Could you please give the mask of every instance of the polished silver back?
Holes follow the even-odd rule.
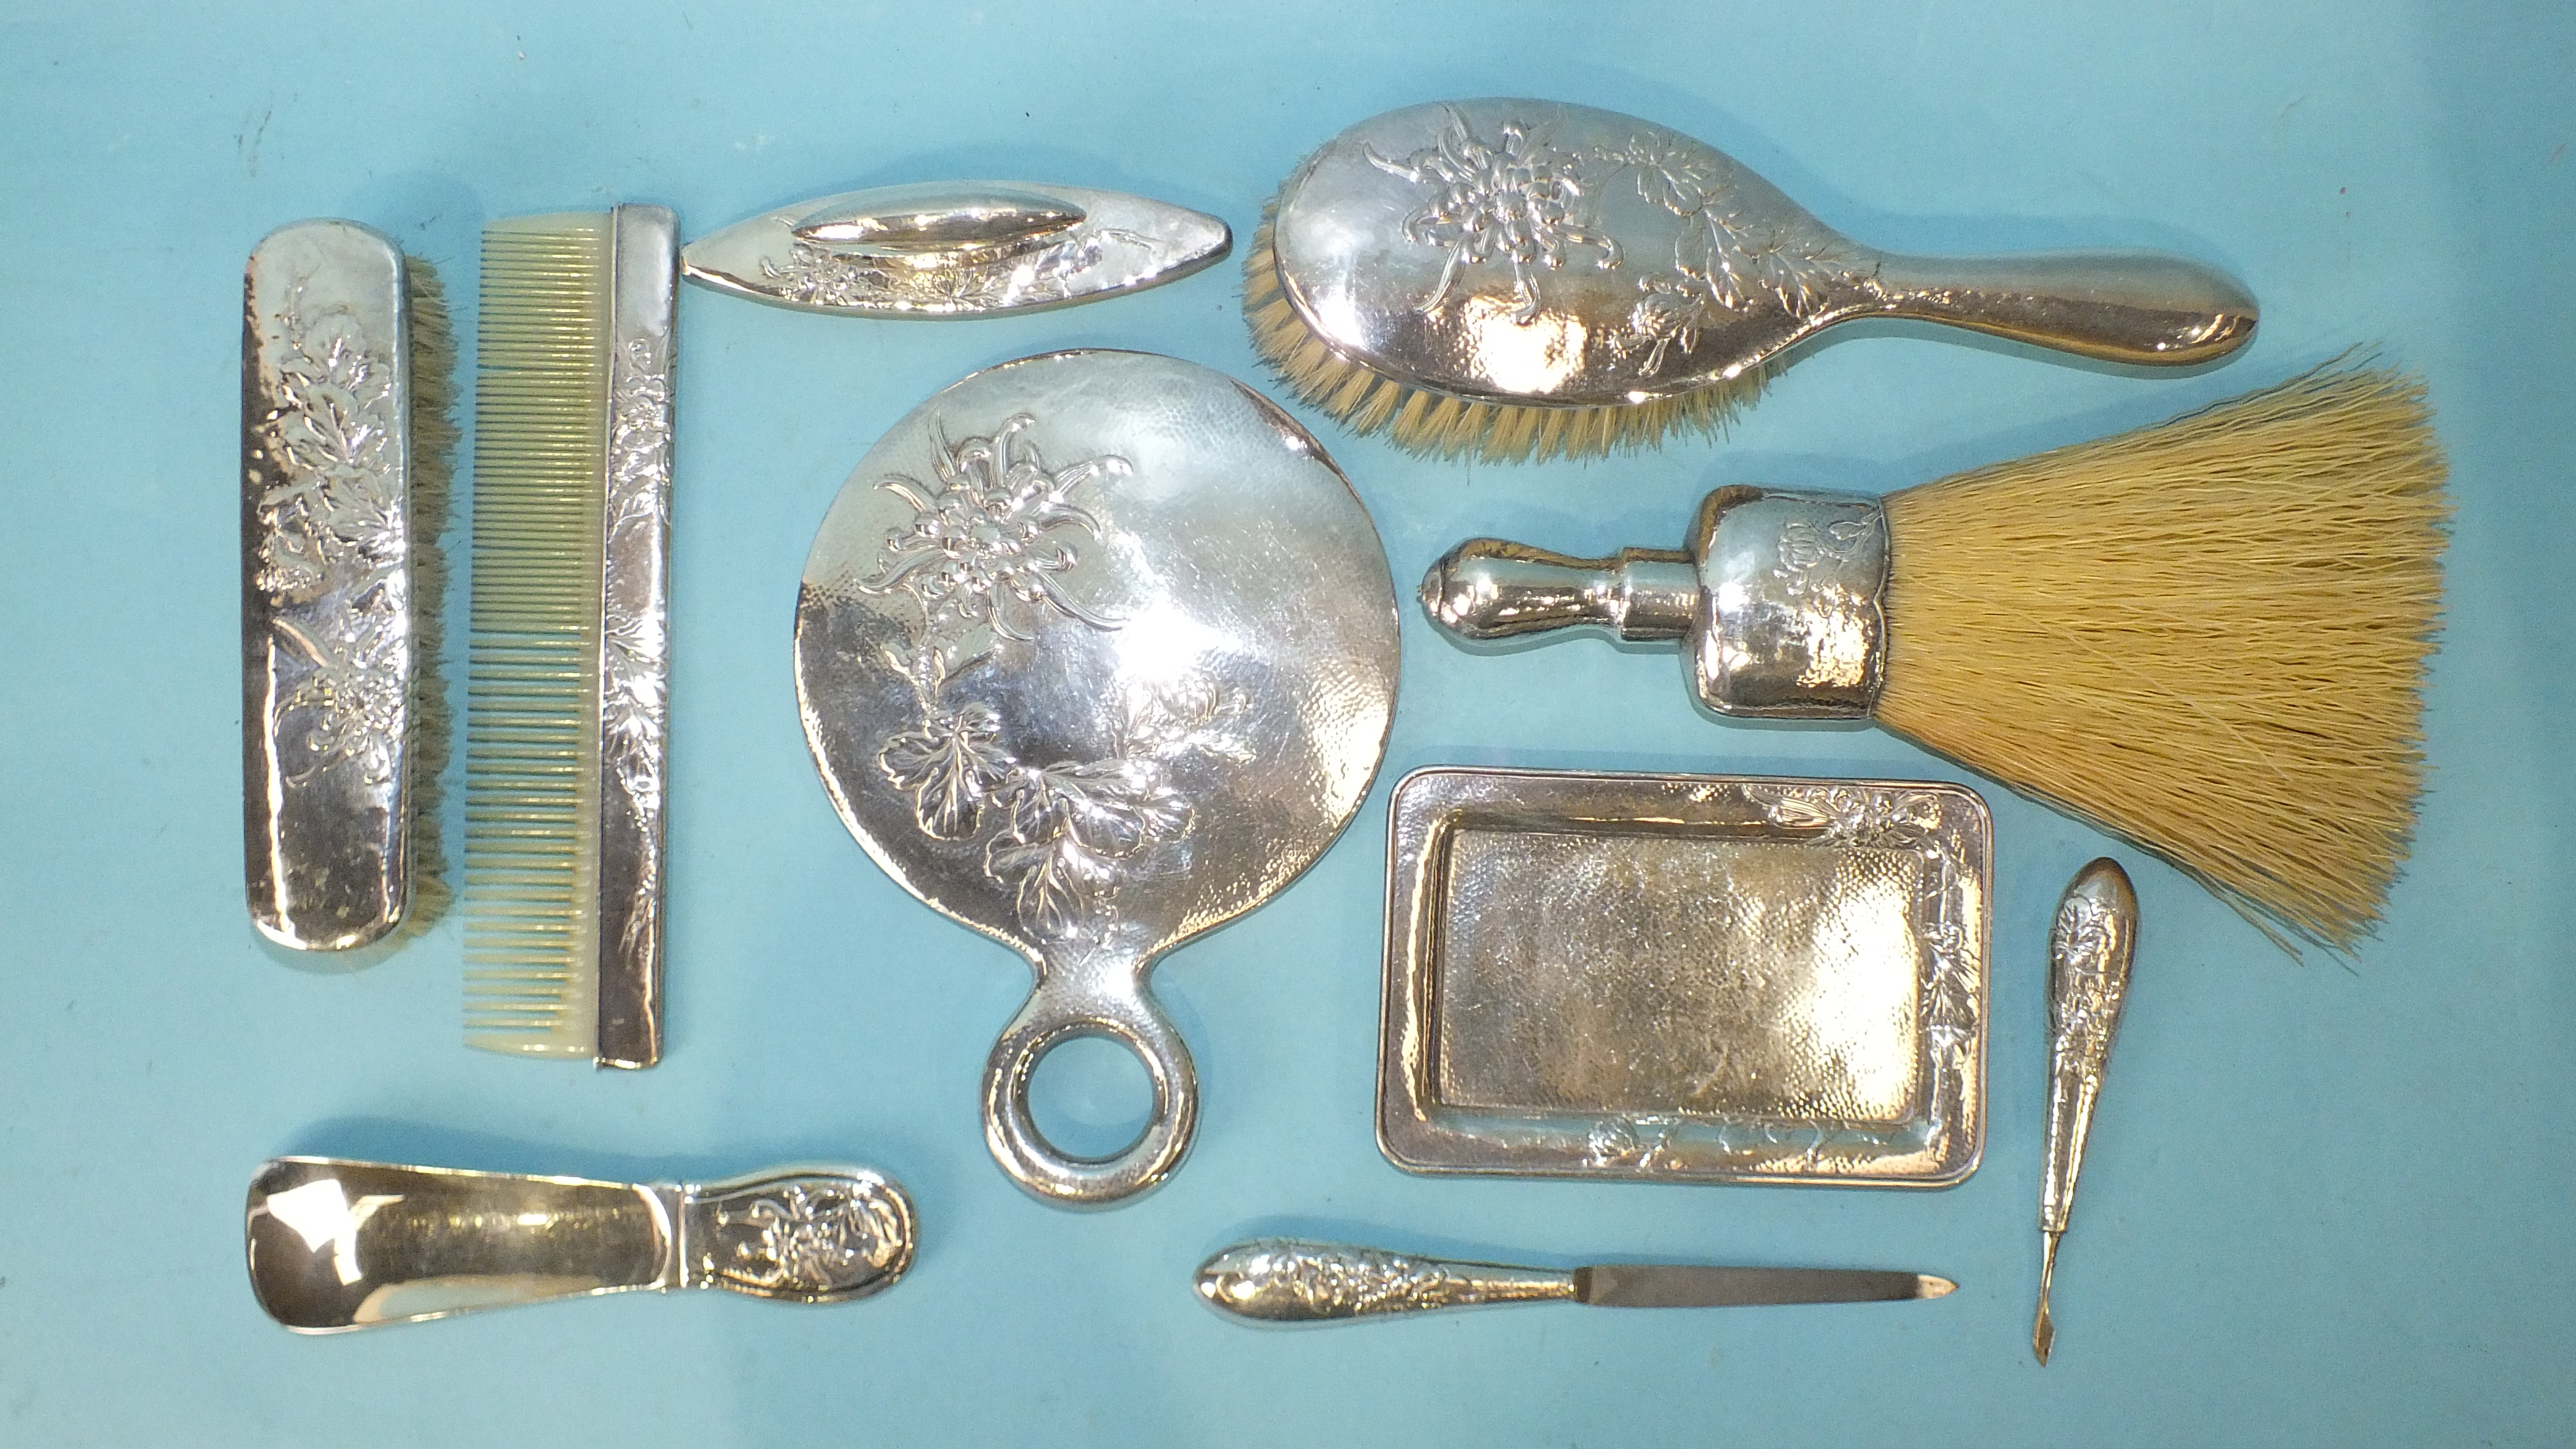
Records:
[[[1019,950],[1038,970],[1037,990],[994,1048],[983,1089],[987,1141],[1008,1173],[1042,1199],[1072,1204],[1112,1201],[1157,1183],[1185,1153],[1195,1116],[1196,1088],[1187,1048],[1144,990],[1154,957],[1264,901],[1316,858],[1356,811],[1379,762],[1396,692],[1397,624],[1393,588],[1375,528],[1346,481],[1310,437],[1259,395],[1204,367],[1143,353],[1071,352],[1024,359],[969,376],[914,410],[858,465],[825,519],[802,580],[796,670],[807,737],[841,816],[878,863],[926,904]],[[1028,1077],[1046,1050],[1079,1034],[1121,1040],[1142,1058],[1154,1085],[1154,1115],[1140,1140],[1112,1160],[1074,1160],[1047,1144],[1028,1116]]]

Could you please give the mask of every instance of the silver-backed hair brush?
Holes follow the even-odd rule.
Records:
[[[1258,349],[1302,399],[1364,433],[1386,428],[1404,448],[1501,460],[1585,455],[1654,442],[1676,427],[1714,428],[1753,397],[1798,344],[1837,324],[1866,316],[1931,321],[2109,361],[2180,366],[2222,357],[2251,339],[2258,309],[2241,285],[2201,263],[2156,253],[2096,251],[1955,260],[1885,253],[1837,233],[1727,154],[1652,122],[1584,107],[1522,98],[1419,104],[1358,123],[1306,159],[1285,182],[1245,262],[1244,308]]]

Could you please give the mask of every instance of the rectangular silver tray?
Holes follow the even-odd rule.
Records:
[[[1389,892],[1378,1120],[1380,1148],[1398,1166],[1418,1172],[1931,1187],[1955,1184],[1974,1170],[1982,1149],[1991,817],[1974,791],[1946,783],[1594,774],[1431,767],[1400,782],[1390,812]]]

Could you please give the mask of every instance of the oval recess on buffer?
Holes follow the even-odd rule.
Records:
[[[1028,191],[989,186],[962,188],[953,184],[933,183],[882,188],[840,197],[799,219],[792,229],[796,238],[855,255],[893,258],[991,256],[1027,251],[1082,223],[1085,209],[1068,201]]]

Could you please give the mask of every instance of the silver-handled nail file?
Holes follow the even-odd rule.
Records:
[[[1741,1267],[1659,1264],[1603,1264],[1556,1270],[1442,1260],[1360,1246],[1260,1239],[1228,1247],[1201,1264],[1195,1288],[1206,1303],[1239,1317],[1273,1323],[1320,1322],[1502,1303],[1561,1300],[1608,1307],[1663,1308],[1901,1301],[1942,1297],[1957,1287],[1950,1279],[1910,1272],[1858,1269]]]

